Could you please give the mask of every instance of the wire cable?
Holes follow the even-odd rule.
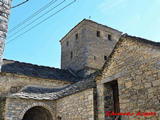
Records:
[[[73,3],[77,1],[75,0],[71,2],[56,12],[48,17],[42,21],[31,27],[31,28],[20,34],[14,38],[8,41],[6,44],[8,44],[12,42],[24,34],[28,32],[36,27],[46,21],[51,18],[55,15],[62,11],[66,8],[73,4]]]
[[[17,29],[28,21],[35,17],[36,16],[49,7],[57,1],[58,0],[53,0],[51,1],[47,4],[42,7],[34,13],[21,22],[12,28],[8,31],[8,34],[12,33],[13,31]]]
[[[20,3],[10,8],[12,8],[12,9],[17,7],[23,4],[24,4],[30,0],[26,0],[26,1]]]
[[[17,31],[14,32],[16,33],[14,33],[9,36],[8,37],[8,38],[12,38],[11,37],[16,35],[18,33],[25,29],[29,26],[31,25],[38,20],[47,14],[52,11],[59,6],[65,2],[67,0],[63,0],[63,1],[54,7],[50,9],[46,12],[31,22],[29,23],[25,26],[24,27]]]

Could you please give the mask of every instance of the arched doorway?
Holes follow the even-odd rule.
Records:
[[[35,107],[34,107],[28,110],[24,115],[22,120],[52,120],[52,116],[50,112],[46,109],[42,107],[37,106]]]

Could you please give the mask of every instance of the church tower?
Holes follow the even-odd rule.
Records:
[[[1,68],[2,63],[4,48],[6,39],[8,26],[8,22],[11,6],[11,4],[12,0],[0,0],[0,70]]]
[[[75,73],[81,77],[85,77],[98,70],[102,68],[107,58],[111,53],[113,49],[120,37],[122,33],[122,32],[119,31],[114,29],[97,23],[90,20],[85,19],[82,21],[77,25],[65,36],[60,40],[61,44],[61,68],[63,69],[67,69]]]

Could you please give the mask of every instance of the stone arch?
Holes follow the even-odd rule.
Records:
[[[51,113],[46,109],[42,107],[38,106],[37,106],[35,107],[34,107],[28,110],[24,115],[22,120],[53,120],[52,117]]]
[[[24,110],[20,112],[20,114],[19,119],[22,120],[23,120],[24,117],[27,112],[34,109],[35,108],[40,108],[42,110],[46,111],[46,115],[47,114],[52,118],[49,120],[54,120],[54,118],[53,109],[51,108],[47,105],[43,103],[34,103],[30,105],[29,105],[23,109]]]

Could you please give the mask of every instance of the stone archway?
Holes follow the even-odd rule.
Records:
[[[46,109],[44,107],[36,106],[31,108],[24,114],[24,115],[22,120],[53,120],[52,117],[51,113]]]

